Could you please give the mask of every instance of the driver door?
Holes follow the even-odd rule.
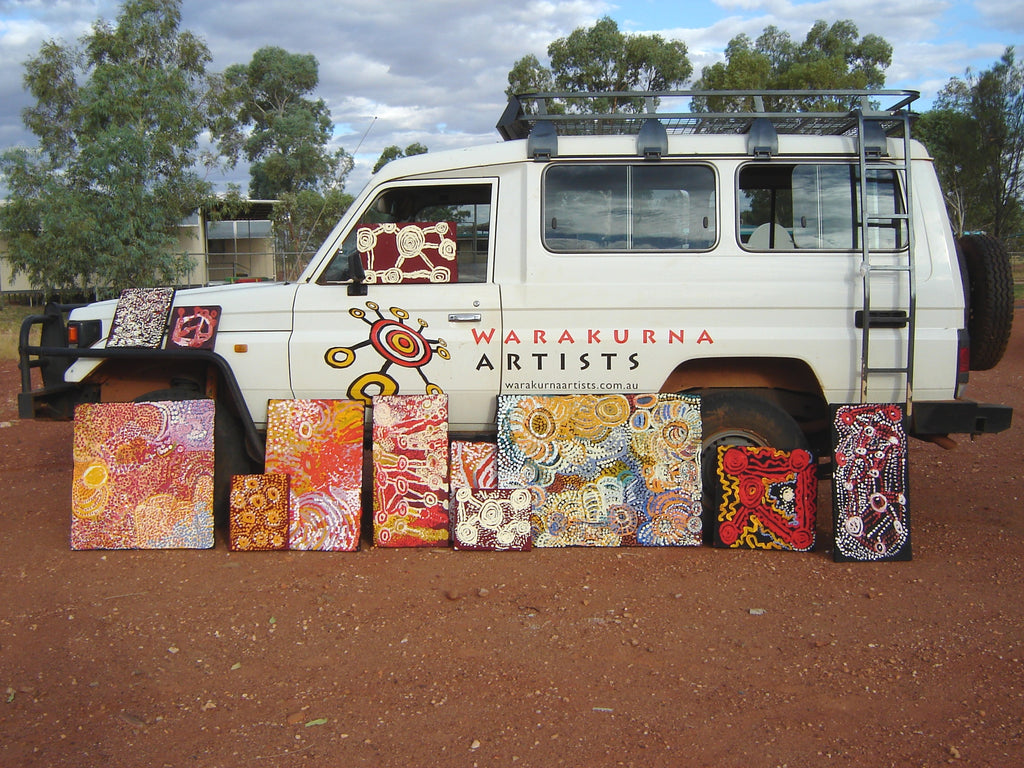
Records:
[[[498,287],[490,280],[494,245],[490,235],[497,184],[494,179],[450,182],[397,182],[382,188],[339,240],[337,249],[314,280],[297,287],[293,331],[289,347],[292,388],[296,398],[350,398],[370,405],[375,394],[449,394],[449,424],[452,432],[492,429],[500,375],[501,314]],[[360,276],[351,274],[356,253],[364,273],[360,294]]]

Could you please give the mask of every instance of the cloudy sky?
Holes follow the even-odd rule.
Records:
[[[318,94],[331,107],[337,143],[356,155],[357,164],[347,190],[356,193],[385,145],[421,142],[432,151],[499,140],[494,126],[504,104],[507,73],[516,59],[530,52],[545,62],[548,43],[607,14],[627,33],[656,33],[686,42],[695,71],[722,58],[727,41],[741,32],[755,38],[771,23],[802,41],[814,20],[853,19],[862,34],[879,33],[894,46],[893,63],[887,74],[887,87],[920,89],[925,107],[951,76],[962,75],[966,68],[986,69],[1012,44],[1024,57],[1024,4],[1018,0],[916,0],[901,3],[888,0],[706,0],[698,3],[678,0],[326,0],[182,0],[183,26],[204,38],[214,58],[212,70],[249,61],[256,50],[271,44],[296,53],[313,53],[321,64]],[[43,40],[77,41],[97,18],[115,21],[121,3],[117,0],[0,0],[0,149],[33,142],[21,123],[20,111],[29,101],[21,86],[25,60],[37,53]],[[232,180],[247,189],[248,176],[241,170],[212,180],[220,187]]]

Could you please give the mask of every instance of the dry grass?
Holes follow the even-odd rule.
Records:
[[[38,314],[42,312],[42,308],[38,306],[34,307],[20,304],[5,304],[0,304],[0,359],[9,360],[16,360],[18,356],[18,346],[20,330],[23,318],[31,314]],[[32,342],[38,343],[38,328],[33,335]]]

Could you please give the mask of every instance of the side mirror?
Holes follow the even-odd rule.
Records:
[[[348,287],[348,295],[353,296],[363,296],[367,295],[367,287],[364,283],[366,276],[360,255],[357,251],[349,254],[348,261],[348,275],[351,281]]]

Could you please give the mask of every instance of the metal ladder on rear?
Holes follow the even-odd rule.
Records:
[[[916,287],[913,222],[910,213],[913,203],[910,166],[910,117],[908,111],[876,113],[870,110],[864,96],[861,109],[856,110],[860,179],[860,211],[859,234],[862,259],[861,270],[863,282],[863,310],[857,313],[857,323],[861,330],[861,381],[860,402],[869,402],[869,389],[872,378],[878,376],[901,376],[905,383],[905,411],[908,419],[912,415],[913,377],[916,318]],[[881,170],[894,172],[897,186],[902,185],[902,202],[899,188],[893,190],[895,199],[903,203],[903,211],[877,212],[870,210],[869,182],[873,173]],[[869,356],[873,339],[883,329],[886,334],[903,329],[902,339],[895,341],[902,349],[897,364],[885,367],[871,366]],[[888,275],[897,277],[895,291],[902,306],[876,310],[872,302],[873,288],[880,286],[880,279]],[[903,158],[889,158],[887,137],[881,119],[902,121]],[[895,250],[886,249],[887,263],[879,263],[879,247],[872,248],[873,237],[882,227],[895,229]]]

